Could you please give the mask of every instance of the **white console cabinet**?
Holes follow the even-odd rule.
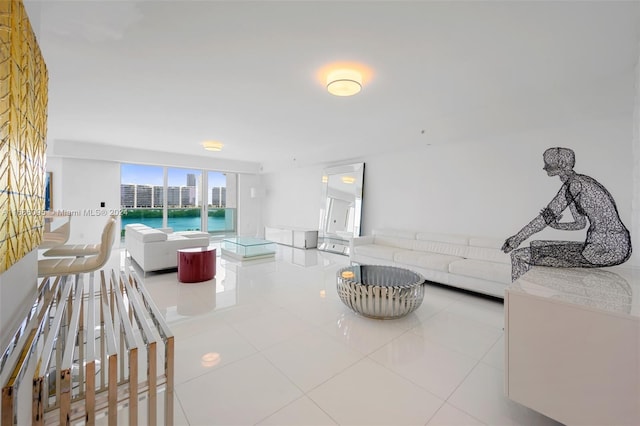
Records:
[[[507,288],[505,296],[505,392],[508,398],[568,425],[640,425],[640,282],[640,271],[623,267],[594,269],[535,267]]]
[[[310,229],[302,228],[275,226],[267,226],[265,229],[265,239],[273,242],[298,248],[308,249],[317,247],[318,231]]]

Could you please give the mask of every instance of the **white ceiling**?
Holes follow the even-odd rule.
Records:
[[[26,1],[49,72],[48,143],[62,140],[115,145],[263,163],[267,169],[306,164],[339,162],[414,145],[451,143],[587,117],[598,118],[631,113],[634,103],[634,70],[639,56],[640,2],[588,1],[529,2],[335,1],[65,1]],[[359,95],[343,99],[328,94],[317,75],[322,66],[338,61],[353,61],[367,65],[374,73]],[[221,153],[206,153],[198,143],[206,139],[218,139],[226,145]]]

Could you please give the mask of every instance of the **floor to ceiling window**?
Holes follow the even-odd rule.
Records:
[[[124,164],[121,167],[121,207],[126,214],[121,216],[122,230],[128,223],[141,223],[154,228],[158,228],[163,227],[163,204],[164,168],[157,166],[136,165]]]
[[[235,201],[227,198],[229,192],[235,198],[235,188],[228,192],[228,183],[235,185],[235,174],[208,171],[133,164],[121,164],[121,206],[126,213],[122,217],[122,233],[128,223],[141,223],[154,228],[170,227],[175,231],[198,230],[214,234],[235,233],[236,225]]]
[[[202,171],[196,170],[169,168],[167,171],[167,226],[173,228],[174,231],[201,230],[202,228],[201,220],[202,200],[201,196],[202,180]]]
[[[209,171],[207,175],[207,181],[208,185],[207,190],[208,203],[207,208],[207,223],[209,232],[224,231],[229,228],[229,218],[234,223],[234,215],[235,209],[227,208],[227,179],[224,173]]]

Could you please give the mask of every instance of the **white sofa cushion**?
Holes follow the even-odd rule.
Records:
[[[132,229],[134,238],[138,239],[145,243],[150,242],[166,241],[168,235],[164,232],[158,230],[152,229]]]
[[[377,229],[372,231],[372,235],[376,236],[387,237],[393,237],[412,240],[416,238],[416,232],[412,231],[401,230],[389,229]]]
[[[501,249],[505,241],[504,239],[499,239],[483,237],[478,237],[470,236],[468,246],[479,247]]]
[[[499,249],[483,247],[468,247],[467,253],[466,257],[470,259],[481,260],[506,264],[511,264],[510,255],[506,254]]]
[[[174,233],[174,235],[177,235],[188,238],[203,238],[201,237],[209,238],[209,234],[199,231],[179,231]]]
[[[392,247],[404,249],[412,249],[414,240],[394,237],[380,236],[375,236],[375,240],[374,244],[379,245]]]
[[[448,255],[407,250],[408,251],[399,251],[394,256],[394,261],[400,263],[411,266],[417,266],[423,268],[436,270],[445,272],[449,272],[449,265],[454,261],[463,259],[460,257],[452,256]]]
[[[138,228],[146,229],[150,228],[148,226],[141,223],[130,223],[132,224],[127,224],[125,227],[125,229]]]
[[[468,251],[469,247],[464,245],[454,244],[448,243],[446,242],[417,240],[413,242],[412,249],[417,251],[424,252],[435,253],[459,257],[462,258],[467,256]]]
[[[478,278],[490,281],[495,281],[507,284],[511,284],[511,267],[509,264],[470,259],[463,259],[452,262],[449,266],[449,272],[453,274]]]
[[[400,250],[396,247],[394,247],[377,244],[372,244],[368,245],[354,246],[354,253],[360,256],[365,256],[378,259],[382,259],[386,260],[393,261],[394,254]]]
[[[429,241],[435,241],[454,244],[463,245],[465,246],[468,245],[468,237],[462,235],[446,234],[437,233],[429,232],[420,232],[416,234],[416,240]]]

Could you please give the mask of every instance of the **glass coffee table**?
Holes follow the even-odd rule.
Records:
[[[234,237],[232,238],[224,238],[222,246],[222,255],[239,260],[248,260],[268,258],[275,256],[275,243],[271,241],[249,237]]]

